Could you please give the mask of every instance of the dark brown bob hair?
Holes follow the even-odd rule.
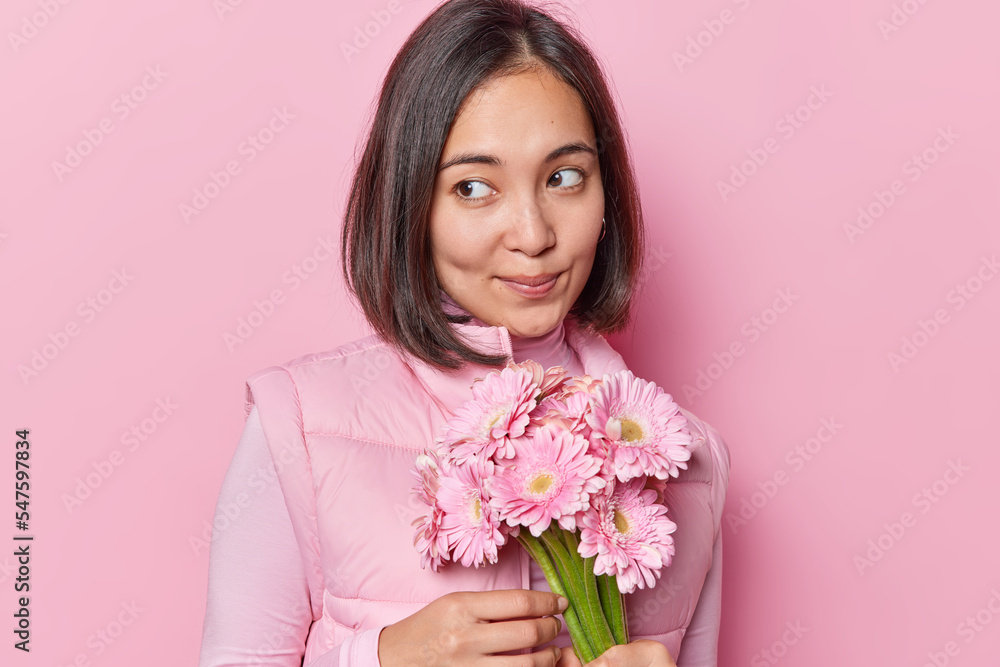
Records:
[[[602,69],[578,31],[519,0],[451,0],[437,7],[410,35],[391,64],[383,83],[364,151],[354,175],[345,215],[341,249],[344,278],[375,332],[392,345],[440,368],[455,369],[467,362],[497,367],[505,362],[504,356],[482,354],[465,345],[449,323],[470,321],[468,316],[450,315],[443,310],[429,242],[429,213],[439,161],[454,118],[469,94],[491,79],[544,67],[579,93],[594,127],[605,199],[606,232],[598,245],[589,280],[568,314],[592,332],[603,334],[621,330],[628,324],[631,299],[637,284],[644,247],[644,232],[640,202],[622,127]]]

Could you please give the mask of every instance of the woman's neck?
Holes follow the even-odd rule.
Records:
[[[546,368],[557,365],[562,366],[572,374],[579,374],[583,372],[574,352],[567,342],[565,336],[565,320],[561,322],[549,332],[539,336],[524,336],[510,335],[514,360],[517,364],[530,358]],[[470,315],[472,314],[456,302],[443,289],[439,292],[446,312]],[[473,316],[469,323],[478,326],[492,326]]]

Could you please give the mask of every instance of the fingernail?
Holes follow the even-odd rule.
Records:
[[[562,650],[558,647],[555,647],[555,653],[556,659],[557,661],[561,659]]]
[[[558,596],[557,608],[561,611],[565,611],[569,605],[569,601],[566,597],[562,596]]]

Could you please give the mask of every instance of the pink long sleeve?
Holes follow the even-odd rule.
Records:
[[[717,431],[711,426],[704,424],[713,460],[714,470],[712,486],[715,533],[711,565],[707,573],[693,616],[683,638],[676,662],[679,667],[718,667],[718,642],[720,634],[722,599],[723,535],[722,524],[723,510],[729,484],[731,461],[728,447]]]
[[[721,616],[722,598],[722,531],[719,529],[714,542],[712,564],[706,576],[693,616],[682,641],[677,663],[677,667],[717,667],[717,655]]]
[[[221,488],[216,511],[216,517],[228,517],[228,522],[218,519],[210,548],[208,594],[199,667],[225,667],[251,665],[278,667],[301,667],[310,626],[312,622],[306,578],[292,526],[257,412],[253,406]],[[377,646],[381,627],[363,632],[315,659],[307,667],[378,667]]]

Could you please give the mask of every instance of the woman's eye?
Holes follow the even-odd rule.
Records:
[[[482,200],[494,193],[493,189],[480,180],[463,180],[456,184],[453,189],[457,196],[462,200],[471,201]],[[549,184],[564,189],[570,189],[582,183],[585,176],[580,169],[568,168],[556,172],[550,179]]]
[[[467,180],[457,184],[455,189],[460,197],[468,199],[481,199],[489,195],[493,190],[481,181]]]
[[[568,188],[577,185],[583,181],[583,174],[577,169],[564,169],[555,173],[550,180],[550,182],[555,181],[554,185]]]

